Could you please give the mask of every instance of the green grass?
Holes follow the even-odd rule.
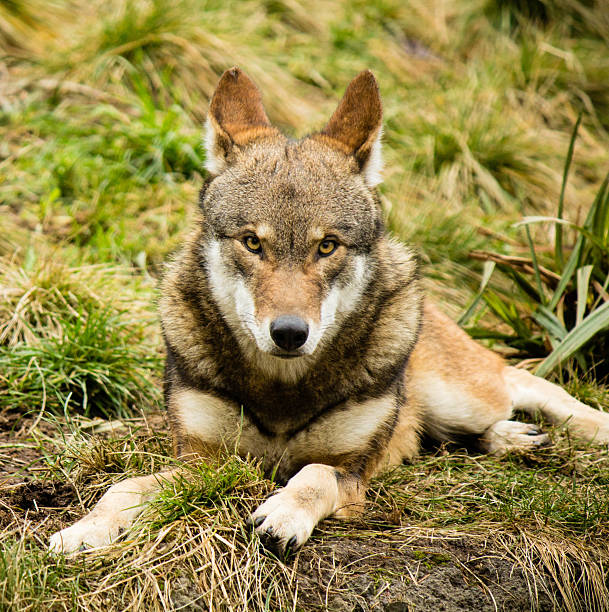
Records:
[[[80,412],[86,416],[100,414],[109,417],[116,415],[120,417],[136,409],[140,402],[154,403],[159,394],[150,384],[150,375],[159,370],[160,359],[159,355],[149,355],[147,348],[133,348],[133,335],[123,333],[125,325],[120,323],[106,311],[81,311],[72,319],[63,319],[59,337],[47,339],[30,346],[22,344],[0,350],[0,367],[3,372],[2,398],[0,409],[26,412],[43,395],[43,409],[56,414]]]
[[[0,466],[13,478],[0,494],[0,609],[123,609],[127,600],[147,610],[187,607],[249,609],[307,609],[345,595],[351,571],[373,576],[381,599],[391,571],[357,556],[357,546],[374,540],[386,555],[408,556],[411,535],[448,542],[457,537],[512,562],[527,575],[531,590],[549,591],[556,610],[607,610],[607,450],[584,446],[555,432],[555,447],[499,460],[460,452],[427,454],[413,465],[399,468],[374,483],[365,521],[323,523],[306,549],[285,565],[263,554],[243,518],[272,488],[255,463],[226,456],[219,464],[197,468],[165,490],[149,515],[109,552],[57,560],[45,554],[47,535],[73,521],[123,474],[146,474],[172,464],[167,425],[159,422],[162,347],[154,300],[162,262],[181,242],[196,206],[205,155],[200,144],[209,98],[222,71],[237,63],[259,84],[270,119],[292,136],[321,128],[351,77],[366,67],[376,72],[384,102],[386,172],[381,194],[391,232],[420,249],[429,291],[451,315],[500,352],[542,367],[585,402],[607,411],[609,398],[604,376],[605,319],[595,319],[590,339],[582,326],[607,303],[607,189],[603,182],[609,170],[609,21],[603,4],[574,1],[321,0],[312,7],[301,0],[140,0],[24,2],[0,1],[0,339]],[[51,499],[65,510],[35,510],[59,483],[74,494]],[[574,126],[581,115],[578,136],[565,171]],[[474,251],[493,254],[495,265],[470,256]],[[547,280],[542,266],[564,280]],[[351,551],[339,562],[333,557],[346,547]],[[563,224],[535,219],[559,216]],[[35,493],[20,495],[25,482]]]
[[[483,297],[488,307],[513,332],[504,336],[505,343],[521,351],[521,357],[532,359],[546,355],[548,344],[552,349],[535,370],[539,376],[546,376],[553,370],[568,367],[573,361],[581,374],[593,369],[599,380],[605,381],[609,373],[609,366],[606,362],[606,347],[609,340],[609,205],[609,173],[600,187],[587,212],[584,223],[577,224],[564,220],[564,196],[581,116],[575,125],[563,174],[563,183],[555,217],[528,217],[521,222],[529,249],[530,258],[509,259],[496,254],[480,253],[480,257],[497,266],[514,285],[516,292],[503,296],[489,289],[478,294],[461,321],[462,325],[473,315],[476,303]],[[531,227],[542,223],[553,223],[555,230],[553,257],[539,256],[532,239]],[[563,244],[564,225],[575,235],[573,248],[565,248]],[[474,327],[472,333],[479,337],[485,337],[485,331]],[[495,336],[496,332],[490,329],[490,335]]]
[[[67,609],[75,609],[82,584],[81,580],[67,569],[69,562],[54,559],[38,545],[15,536],[3,539],[3,546],[0,552],[0,580],[1,604],[4,609],[42,609],[49,604],[49,593],[61,594]]]
[[[564,535],[598,538],[605,532],[609,501],[604,493],[609,482],[607,451],[600,454],[593,448],[574,448],[564,443],[558,443],[555,447],[532,454],[514,454],[499,461],[455,452],[427,458],[410,466],[401,467],[379,479],[375,493],[379,495],[379,504],[385,504],[387,500],[379,494],[388,488],[392,493],[387,498],[400,509],[408,519],[430,527],[474,527],[482,521],[490,521],[532,531],[545,528],[560,530]],[[580,473],[587,474],[584,482],[577,477]]]
[[[149,259],[158,264],[167,250],[171,235],[179,231],[178,218],[183,221],[185,204],[174,202],[179,198],[192,197],[193,190],[186,181],[193,179],[200,183],[203,160],[199,131],[180,107],[174,105],[166,109],[157,109],[146,91],[139,89],[141,96],[127,112],[110,105],[86,106],[49,100],[34,103],[4,116],[4,122],[8,124],[9,142],[15,145],[15,159],[10,172],[0,184],[0,197],[6,206],[19,211],[22,222],[33,228],[39,227],[52,240],[67,241],[89,255],[91,261],[110,260],[125,262],[139,261],[144,266]],[[11,133],[11,126],[27,126],[27,130],[18,127]]]
[[[151,381],[159,379],[162,366],[150,280],[134,277],[130,271],[116,267],[85,266],[71,267],[55,258],[53,249],[46,250],[31,244],[19,266],[6,259],[1,262],[6,298],[0,309],[3,316],[0,326],[0,411],[8,412],[70,414],[75,413],[125,416],[139,411],[142,405],[153,407],[159,404],[159,390]]]

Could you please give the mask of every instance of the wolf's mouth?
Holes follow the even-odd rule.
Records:
[[[282,359],[290,359],[297,358],[303,356],[303,354],[301,353],[286,353],[272,352],[271,355],[278,357]]]

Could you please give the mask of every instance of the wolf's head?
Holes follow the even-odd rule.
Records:
[[[201,194],[203,230],[200,256],[207,274],[213,298],[247,357],[272,376],[295,380],[305,372],[323,348],[340,334],[342,321],[357,311],[374,269],[373,250],[383,232],[382,214],[374,188],[380,181],[381,104],[377,84],[371,72],[363,72],[352,81],[333,116],[322,131],[298,141],[290,141],[268,122],[258,89],[246,75],[236,68],[224,72],[212,99],[207,122],[207,168],[211,176]]]

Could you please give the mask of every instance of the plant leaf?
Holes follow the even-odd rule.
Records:
[[[587,265],[577,269],[577,299],[576,322],[576,326],[580,324],[583,320],[586,308],[589,287],[591,275],[594,265]]]
[[[544,306],[547,302],[547,300],[544,292],[535,249],[530,233],[529,227],[525,225],[525,231],[529,248],[531,253],[532,263],[540,301]]]
[[[558,319],[554,313],[544,306],[540,306],[532,315],[534,320],[546,331],[550,338],[553,348],[556,348],[560,342],[568,333],[562,322]]]
[[[483,273],[479,289],[471,303],[466,310],[461,316],[458,321],[458,325],[462,326],[466,325],[473,315],[485,289],[495,268],[495,262],[491,261],[484,262]]]
[[[582,114],[580,113],[574,127],[571,137],[563,174],[561,189],[558,206],[557,217],[562,220],[564,205],[564,199],[568,175],[573,156],[575,142],[577,134],[582,118]],[[561,269],[564,263],[562,241],[562,227],[558,223],[556,227],[555,246],[555,261],[558,268]]]
[[[577,240],[573,250],[565,266],[552,298],[547,306],[550,310],[554,310],[568,285],[575,271],[583,245],[583,236],[580,235]]]
[[[538,367],[536,373],[539,376],[544,377],[555,368],[558,364],[572,356],[575,352],[596,334],[609,327],[609,301],[600,307],[583,320],[581,324],[570,330],[561,342],[543,362]]]

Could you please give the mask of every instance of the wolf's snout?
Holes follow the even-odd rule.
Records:
[[[272,321],[270,328],[270,335],[277,346],[287,351],[292,351],[304,345],[307,340],[309,331],[309,326],[302,318],[292,315],[283,315]]]

